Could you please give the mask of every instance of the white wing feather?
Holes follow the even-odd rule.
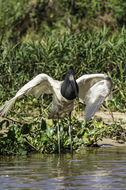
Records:
[[[82,102],[86,100],[85,99],[86,94],[91,87],[99,81],[104,79],[106,76],[106,74],[87,74],[82,76],[76,80],[79,87],[79,97]]]
[[[77,81],[79,88],[79,96],[80,100],[86,103],[85,113],[85,117],[86,121],[91,119],[91,118],[98,110],[104,101],[104,100],[111,99],[112,97],[112,89],[113,87],[111,79],[105,74],[91,74],[89,75],[84,75],[81,77],[77,79]]]
[[[36,97],[38,98],[42,93],[48,93],[46,94],[52,93],[53,95],[54,91],[54,88],[52,87],[57,86],[57,81],[54,80],[46,74],[40,74],[38,75],[30,81],[23,86],[16,94],[15,96],[3,105],[0,109],[0,115],[2,116],[6,116],[8,111],[9,111],[12,105],[13,105],[17,98],[19,98],[23,96],[24,95],[32,94]]]
[[[91,119],[92,116],[96,113],[104,101],[107,96],[108,96],[109,92],[108,86],[107,85],[107,81],[105,80],[103,80],[98,82],[90,88],[86,95],[85,100],[86,105],[85,112],[85,117],[86,121]]]

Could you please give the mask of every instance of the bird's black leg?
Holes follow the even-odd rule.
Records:
[[[72,154],[72,144],[71,131],[71,111],[69,114],[69,132],[70,144],[70,150]]]
[[[60,153],[60,130],[59,119],[59,115],[58,113],[58,117],[57,128],[58,140],[58,145],[59,155]]]

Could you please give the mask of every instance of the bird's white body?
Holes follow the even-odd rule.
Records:
[[[13,103],[17,100],[16,99],[21,97],[24,95],[32,94],[37,98],[43,94],[43,93],[52,94],[53,94],[52,108],[51,112],[49,116],[51,118],[56,118],[58,113],[60,117],[63,117],[66,113],[70,113],[73,109],[74,105],[74,100],[68,100],[62,96],[61,91],[61,86],[63,82],[64,81],[61,81],[55,80],[46,74],[43,73],[38,75],[26,84],[16,93],[15,97],[14,97],[6,103],[0,109],[0,115],[2,116],[6,116]],[[91,118],[100,107],[104,101],[104,100],[113,98],[112,97],[112,93],[113,85],[111,79],[105,74],[91,74],[87,75],[84,75],[77,79],[76,81],[78,85],[79,89],[79,96],[80,100],[86,103],[85,114],[85,119],[87,120],[91,119]]]
[[[43,93],[49,94],[53,94],[52,108],[50,114],[49,113],[49,118],[57,118],[57,113],[58,113],[60,117],[64,117],[65,114],[71,112],[73,109],[74,104],[74,100],[68,100],[61,95],[61,86],[63,82],[63,81],[54,80],[54,79],[50,77],[46,74],[40,74],[38,75],[26,84],[16,93],[15,97],[14,97],[6,103],[5,104],[5,105],[0,108],[0,112],[1,116],[6,116],[12,105],[16,100],[17,98],[21,98],[23,95],[27,95],[31,94],[35,96],[36,98],[40,97]]]

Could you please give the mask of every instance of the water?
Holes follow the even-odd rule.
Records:
[[[126,189],[126,147],[109,147],[105,148],[102,148],[87,150],[82,153],[78,154],[64,154],[60,156],[58,155],[48,155],[34,154],[29,156],[21,157],[0,157],[0,190],[6,190],[10,189],[15,190],[33,190],[40,189],[47,190],[45,189],[62,190],[72,189],[77,190],[81,189],[88,190],[122,190]]]

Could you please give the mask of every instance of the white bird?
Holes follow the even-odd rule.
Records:
[[[72,153],[72,148],[71,129],[71,113],[73,109],[74,104],[74,100],[77,96],[78,98],[78,86],[75,79],[74,78],[74,73],[72,69],[71,69],[67,71],[64,81],[61,81],[55,80],[46,74],[40,74],[38,75],[26,84],[17,92],[15,96],[6,103],[0,109],[0,115],[2,116],[6,116],[11,107],[16,100],[17,98],[21,98],[24,95],[33,94],[37,98],[44,93],[51,94],[53,94],[53,98],[52,105],[51,113],[49,114],[49,118],[58,119],[57,131],[58,133],[58,138],[59,154],[60,152],[60,132],[59,119],[64,117],[67,112],[69,115],[69,134],[71,145],[71,151]]]
[[[97,112],[104,101],[110,100],[113,98],[112,91],[114,87],[113,83],[110,77],[106,74],[88,74],[82,76],[75,81],[77,82],[79,89],[79,98],[81,102],[86,104],[85,111],[85,120],[87,121],[91,119],[93,115]]]
[[[74,77],[73,70],[70,69],[67,73],[64,81],[61,81],[55,80],[46,74],[40,74],[38,75],[26,84],[17,92],[15,96],[6,103],[0,109],[0,115],[2,116],[6,116],[12,105],[16,100],[16,99],[21,97],[24,95],[33,94],[37,98],[44,93],[51,94],[53,94],[52,108],[50,113],[49,118],[58,118],[57,133],[58,131],[58,138],[59,154],[60,152],[60,134],[59,119],[64,117],[68,112],[69,116],[69,134],[71,145],[71,153],[72,151],[71,126],[71,113],[74,107],[74,99],[79,96],[80,101],[86,104],[85,113],[85,120],[87,121],[91,119],[92,117],[100,107],[104,101],[105,100],[113,99],[112,98],[112,93],[113,85],[112,81],[108,75],[104,74],[90,74],[84,75],[79,78],[75,81]]]

